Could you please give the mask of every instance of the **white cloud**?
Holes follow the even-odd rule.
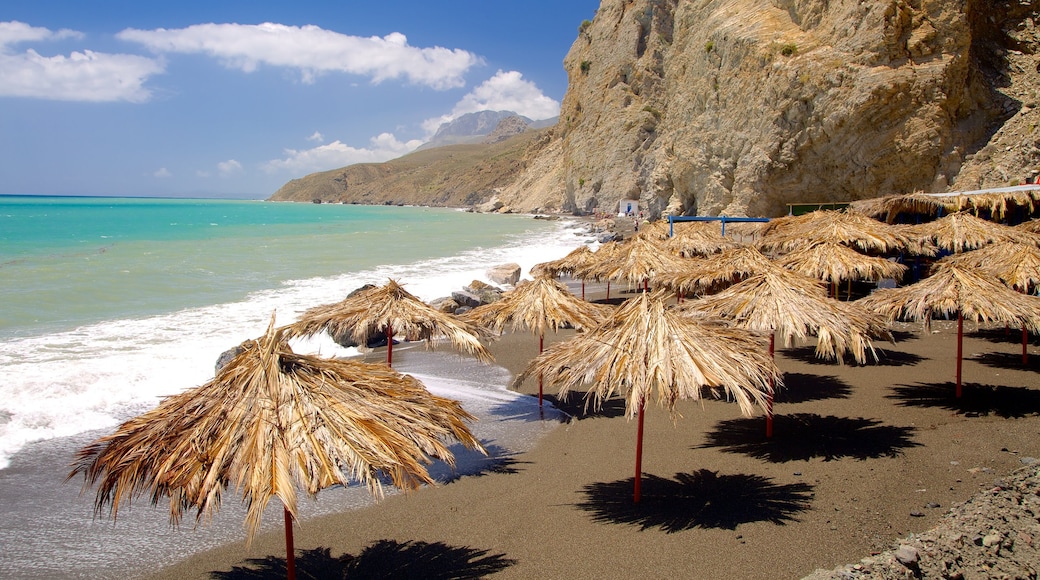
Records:
[[[113,101],[144,102],[151,98],[151,92],[142,86],[150,76],[164,72],[164,65],[153,59],[134,55],[98,53],[88,50],[73,52],[68,56],[43,56],[31,48],[18,55],[11,52],[9,46],[16,43],[82,37],[80,33],[69,30],[61,30],[55,33],[44,28],[32,27],[16,21],[0,23],[0,96],[37,98],[53,100],[102,102]]]
[[[324,142],[324,137],[322,133],[316,131],[311,135],[306,140],[320,143]]]
[[[217,165],[220,175],[225,177],[242,171],[242,164],[236,160],[232,159],[227,161],[219,162]]]
[[[154,177],[163,179],[172,177],[171,172],[167,168],[163,167],[154,172],[153,175]]]
[[[451,113],[424,121],[422,126],[430,136],[444,123],[449,122],[465,114],[487,110],[496,111],[511,111],[534,120],[548,119],[559,114],[560,103],[542,93],[534,83],[524,80],[522,74],[516,71],[503,72],[499,70],[494,76],[475,88],[461,99],[454,107]]]
[[[370,139],[371,148],[355,148],[343,144],[339,140],[307,150],[285,149],[286,158],[268,161],[263,168],[270,173],[284,171],[296,175],[328,170],[358,163],[387,161],[410,152],[423,143],[419,140],[401,142],[389,133],[383,133]]]
[[[366,37],[349,36],[311,25],[299,27],[270,23],[252,25],[207,23],[176,29],[159,29],[151,30],[125,29],[116,35],[120,39],[140,43],[156,52],[201,53],[219,59],[225,66],[251,72],[257,69],[261,64],[298,69],[304,83],[312,82],[317,75],[329,72],[343,72],[371,77],[373,84],[389,79],[404,78],[412,83],[429,86],[435,89],[446,89],[464,86],[463,74],[472,67],[483,62],[481,58],[465,50],[438,47],[422,48],[410,46],[402,33],[392,33],[383,37]]]

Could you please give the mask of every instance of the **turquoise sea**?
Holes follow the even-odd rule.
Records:
[[[0,196],[0,441],[0,551],[0,574],[9,577],[135,577],[214,545],[243,539],[238,501],[226,501],[215,521],[198,529],[169,529],[165,511],[140,501],[116,523],[92,518],[92,493],[80,496],[79,482],[63,483],[74,450],[153,406],[163,397],[199,385],[211,378],[220,352],[262,333],[273,314],[280,325],[293,321],[304,309],[335,301],[365,283],[382,284],[392,277],[425,301],[435,299],[484,276],[488,267],[507,262],[519,263],[525,276],[533,264],[560,257],[587,240],[578,223],[534,219],[530,216],[473,214],[454,209],[178,199]],[[413,358],[404,370],[421,379],[431,391],[455,398],[480,418],[476,434],[501,452],[521,451],[554,423],[535,420],[537,404],[508,391],[509,372],[439,349]],[[355,507],[370,501],[366,493],[352,489],[323,492],[318,503],[306,502],[311,515]],[[331,356],[357,355],[322,337],[293,345],[296,350]],[[281,517],[276,513],[268,524],[278,526]]]

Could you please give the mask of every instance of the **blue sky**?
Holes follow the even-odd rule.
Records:
[[[204,196],[266,198],[291,178],[360,162],[383,161],[401,156],[429,138],[441,122],[478,110],[512,110],[536,120],[557,115],[567,82],[562,62],[583,20],[592,19],[600,0],[458,1],[185,1],[174,2],[35,0],[5,4],[0,10],[0,194]]]

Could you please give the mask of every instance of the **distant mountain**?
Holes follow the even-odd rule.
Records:
[[[555,125],[557,118],[535,121],[511,111],[482,111],[463,115],[452,121],[442,124],[430,141],[417,148],[420,150],[449,145],[464,144],[474,144],[486,142],[487,138],[494,134],[500,135],[504,133],[516,134],[524,130],[542,128]],[[504,128],[499,128],[503,121],[509,122]]]

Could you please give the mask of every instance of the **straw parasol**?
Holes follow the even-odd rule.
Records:
[[[576,265],[571,274],[573,277],[577,277],[583,280],[592,279],[599,281],[606,279],[598,273],[602,265],[610,263],[621,250],[621,243],[614,241],[610,241],[600,245],[596,251],[592,253],[591,259],[584,264]],[[609,300],[610,296],[610,281],[607,279],[606,299]]]
[[[675,253],[686,257],[711,255],[724,250],[740,247],[741,243],[731,238],[722,235],[718,228],[714,224],[702,223],[685,224],[679,228],[675,228],[675,234],[666,242],[666,247]]]
[[[865,255],[843,244],[831,242],[822,242],[811,245],[804,246],[778,258],[778,264],[798,273],[827,282],[834,288],[843,281],[850,281],[850,287],[853,280],[877,280],[885,278],[901,279],[907,270],[905,265],[884,258]]]
[[[574,276],[575,271],[593,263],[594,259],[594,252],[586,245],[582,245],[561,258],[557,260],[535,264],[531,269],[532,276],[538,277],[547,275],[555,277],[563,274]],[[585,300],[585,283],[584,278],[581,278],[582,292],[581,298]]]
[[[662,242],[657,242],[645,237],[636,237],[620,245],[607,259],[599,261],[581,272],[586,272],[593,278],[623,281],[633,284],[642,285],[647,291],[649,280],[659,274],[677,271],[686,267],[687,261],[667,250]]]
[[[795,249],[820,242],[837,243],[858,248],[863,251],[891,252],[905,249],[910,242],[887,224],[853,211],[818,210],[797,216],[789,216],[772,220],[764,225],[760,230],[762,237],[757,243],[758,247],[765,251],[789,252]]]
[[[1024,325],[1035,331],[1040,325],[1040,298],[1019,294],[999,282],[996,278],[957,263],[948,257],[933,264],[932,275],[912,285],[893,289],[880,289],[857,302],[891,320],[906,319],[923,322],[928,329],[933,316],[945,317],[956,313],[958,321],[956,376],[956,397],[962,396],[962,365],[963,323],[966,318],[977,323],[988,323]]]
[[[769,355],[773,356],[775,336],[779,335],[785,346],[792,346],[795,339],[804,340],[811,336],[816,336],[816,354],[818,358],[835,359],[842,365],[844,353],[850,353],[859,364],[866,362],[868,352],[876,358],[872,344],[872,337],[893,339],[884,321],[870,312],[849,304],[830,299],[819,281],[788,270],[774,269],[752,276],[716,294],[692,301],[682,306],[682,310],[706,313],[728,319],[741,328],[769,334]],[[767,415],[766,436],[772,436],[772,396],[767,402],[770,411]]]
[[[516,379],[514,384],[520,383],[533,373],[543,375],[548,383],[558,386],[561,398],[571,389],[587,388],[586,401],[598,406],[616,393],[624,393],[628,418],[638,417],[634,494],[634,502],[639,503],[642,462],[643,418],[646,404],[652,396],[671,412],[679,399],[701,399],[703,387],[716,387],[737,401],[744,415],[750,415],[755,405],[763,406],[766,392],[779,374],[773,362],[763,354],[764,340],[712,318],[685,316],[665,308],[663,293],[644,293],[628,300],[600,325],[567,341],[554,344],[533,360]]]
[[[380,365],[344,360],[331,360],[292,353],[282,329],[275,329],[273,317],[264,337],[244,343],[244,350],[207,383],[163,400],[155,409],[121,424],[113,434],[98,439],[78,452],[68,478],[83,474],[86,488],[97,485],[95,513],[109,512],[114,519],[122,505],[145,493],[154,505],[168,497],[171,523],[178,524],[186,512],[195,511],[196,524],[216,513],[225,490],[233,486],[240,491],[247,509],[245,525],[250,542],[258,530],[267,504],[277,496],[284,508],[289,576],[293,576],[292,520],[297,517],[297,489],[314,498],[322,488],[359,482],[381,497],[383,477],[404,490],[434,483],[425,466],[434,458],[453,465],[455,460],[445,440],[454,439],[469,448],[487,453],[465,425],[475,419],[455,401],[431,395],[418,380]]]
[[[464,314],[462,318],[500,333],[507,324],[514,330],[521,329],[530,330],[539,336],[539,353],[543,352],[545,332],[549,330],[556,332],[562,327],[569,325],[581,329],[586,329],[597,325],[613,311],[611,307],[587,302],[579,299],[563,284],[552,278],[543,276],[530,281],[523,281],[496,302],[479,306]],[[542,405],[542,381],[539,385],[539,405]]]
[[[941,249],[952,252],[961,252],[978,248],[992,243],[1009,242],[1027,243],[1037,245],[1040,240],[1037,236],[1012,227],[979,218],[967,212],[956,212],[935,220],[914,226],[913,230],[936,245]]]
[[[853,210],[870,217],[881,219],[887,223],[892,224],[900,213],[929,216],[935,216],[944,211],[956,211],[957,207],[956,203],[948,197],[941,197],[921,192],[915,192],[910,194],[892,195],[862,200],[853,201],[850,206]]]
[[[750,276],[772,270],[778,270],[782,268],[754,247],[743,245],[710,256],[693,258],[686,261],[684,269],[659,274],[654,277],[655,283],[672,289],[683,295],[710,292],[740,281]]]
[[[315,307],[304,312],[299,321],[288,327],[289,336],[309,336],[325,331],[335,335],[348,333],[358,342],[363,344],[369,336],[378,333],[386,335],[388,341],[387,350],[387,365],[392,367],[393,337],[395,333],[419,340],[425,340],[428,346],[432,346],[432,338],[445,337],[454,348],[474,355],[484,362],[490,362],[493,358],[489,351],[481,344],[480,339],[491,335],[488,331],[451,315],[438,311],[407,291],[393,279],[383,286],[371,288],[357,293],[337,303]]]

